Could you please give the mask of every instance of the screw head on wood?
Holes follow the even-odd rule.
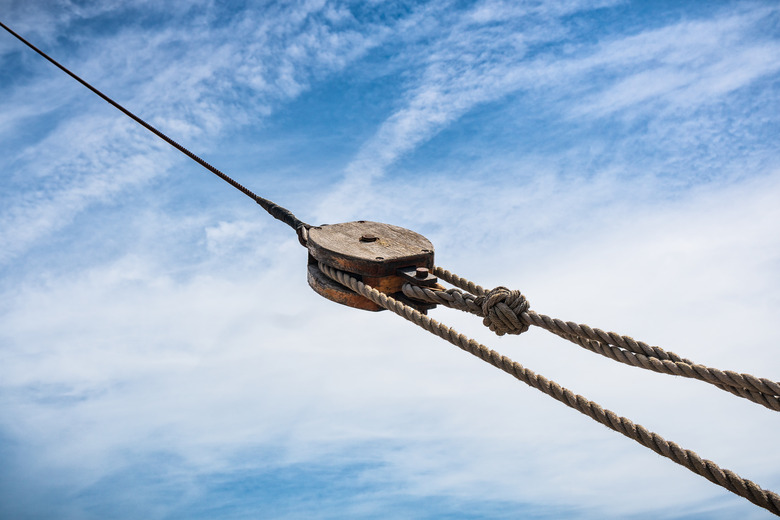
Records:
[[[378,237],[370,234],[365,234],[361,236],[359,240],[362,242],[374,242],[378,240]]]
[[[429,269],[425,267],[417,267],[415,273],[415,277],[420,279],[424,279],[428,277],[429,273]]]

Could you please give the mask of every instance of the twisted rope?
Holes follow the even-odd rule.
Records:
[[[436,267],[433,271],[435,275],[463,290],[451,289],[445,291],[407,284],[402,289],[405,295],[410,298],[442,305],[472,313],[482,317],[485,325],[498,334],[519,334],[526,331],[532,325],[545,329],[586,349],[622,363],[656,372],[701,380],[728,392],[776,411],[780,411],[780,384],[769,379],[732,371],[724,371],[693,362],[676,354],[623,335],[539,314],[529,309],[527,301],[519,291],[511,291],[503,287],[489,291],[446,270]]]
[[[557,335],[581,346],[586,349],[622,363],[663,373],[658,367],[659,361],[639,354],[628,354],[619,348],[596,341],[590,340],[577,336],[565,334],[553,331]],[[744,388],[731,386],[726,385],[714,382],[709,383],[720,389],[749,400],[773,410],[780,411],[780,400],[776,397]]]
[[[507,373],[519,380],[589,417],[612,430],[616,431],[718,485],[779,516],[780,512],[780,496],[771,491],[763,489],[752,481],[741,477],[732,471],[720,467],[712,461],[702,458],[694,452],[669,441],[624,417],[620,416],[540,375],[491,349],[422,314],[413,308],[367,285],[348,274],[321,263],[319,269],[329,277],[374,302]]]

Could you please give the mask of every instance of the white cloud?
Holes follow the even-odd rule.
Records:
[[[342,190],[324,201],[320,211],[323,219],[343,219],[345,215],[367,209],[358,194],[371,190],[371,183],[401,156],[410,152],[478,105],[501,99],[513,92],[549,90],[558,100],[557,110],[576,118],[600,118],[631,109],[634,115],[658,112],[658,105],[689,113],[701,105],[721,102],[724,95],[746,86],[757,79],[777,72],[780,67],[774,57],[780,50],[777,42],[756,37],[755,25],[775,10],[761,6],[742,12],[724,12],[712,19],[682,22],[590,45],[581,44],[571,56],[545,52],[532,60],[525,59],[526,52],[535,45],[565,41],[570,36],[565,26],[554,18],[587,8],[577,3],[567,3],[562,7],[531,10],[531,14],[541,17],[539,23],[530,27],[515,24],[530,14],[527,8],[508,9],[504,4],[484,3],[461,15],[444,37],[427,48],[423,71],[406,92],[406,102],[386,119],[346,168]],[[415,26],[413,30],[432,31],[431,26]]]
[[[700,104],[716,102],[724,95],[747,85],[758,78],[775,73],[780,67],[772,57],[778,53],[778,43],[755,38],[753,32],[757,23],[771,12],[764,8],[743,14],[726,14],[711,20],[680,23],[604,44],[591,56],[583,60],[582,68],[617,77],[613,85],[608,84],[574,109],[574,114],[602,117],[616,111],[647,105],[650,100],[690,110]]]
[[[333,459],[381,461],[365,478],[399,484],[402,493],[421,496],[442,495],[458,499],[530,500],[587,507],[612,516],[679,506],[701,511],[714,496],[743,515],[754,510],[706,483],[570,410],[387,313],[371,314],[340,307],[316,296],[304,283],[305,253],[291,240],[281,251],[265,250],[271,264],[248,278],[254,259],[227,254],[220,265],[232,265],[232,275],[218,269],[179,280],[159,274],[167,270],[149,258],[128,257],[72,279],[20,290],[3,316],[4,430],[26,436],[28,444],[45,448],[23,478],[54,469],[70,476],[72,489],[81,490],[133,462],[121,453],[171,452],[197,474],[231,470],[230,459],[263,447],[276,450],[275,464],[313,464]],[[707,364],[773,377],[780,372],[773,350],[778,336],[773,326],[780,247],[775,200],[780,196],[780,177],[774,175],[745,184],[712,189],[667,204],[662,213],[654,201],[598,204],[578,185],[557,184],[558,203],[584,215],[574,226],[565,213],[543,213],[549,199],[544,187],[503,187],[507,202],[525,192],[526,211],[551,217],[549,239],[531,227],[485,229],[482,211],[493,205],[484,198],[466,215],[443,203],[431,209],[439,222],[458,222],[458,240],[445,240],[438,262],[484,284],[500,283],[523,289],[538,311],[628,333]],[[770,488],[778,484],[772,461],[760,455],[774,446],[777,415],[706,385],[620,366],[539,331],[517,338],[491,338],[473,317],[433,312],[543,374]],[[241,238],[247,229],[237,223],[217,225],[210,238]],[[498,205],[490,222],[511,222],[516,212],[511,205]],[[468,238],[481,235],[480,248],[461,247]],[[606,181],[592,192],[624,188]],[[267,463],[261,458],[242,462],[247,468]],[[710,429],[714,417],[733,417]],[[635,484],[629,490],[619,484],[628,478]],[[749,434],[751,443],[733,443]]]
[[[0,237],[4,245],[0,255],[0,262],[7,263],[53,232],[70,224],[74,217],[95,203],[109,201],[126,191],[136,189],[149,181],[155,168],[165,168],[171,161],[169,154],[159,152],[142,142],[127,149],[117,149],[114,145],[118,140],[113,139],[108,142],[96,134],[103,126],[110,126],[115,135],[120,134],[126,137],[138,135],[98,118],[78,119],[71,130],[64,129],[63,135],[44,143],[49,145],[62,154],[54,159],[39,161],[40,155],[31,151],[31,164],[22,170],[23,191],[7,198],[8,205],[0,215]],[[61,140],[66,134],[76,141],[83,135],[83,142],[92,148],[85,153],[83,149],[71,147]],[[128,156],[128,151],[142,151],[143,155]]]

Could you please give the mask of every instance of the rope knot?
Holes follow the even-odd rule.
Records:
[[[483,323],[499,336],[506,334],[514,334],[518,335],[528,330],[529,325],[522,322],[521,315],[529,309],[529,304],[524,295],[519,291],[509,289],[505,287],[497,287],[486,294],[481,302],[484,319]]]

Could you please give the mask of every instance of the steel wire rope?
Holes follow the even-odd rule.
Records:
[[[527,368],[507,357],[421,313],[412,307],[364,283],[351,275],[320,262],[319,267],[324,274],[346,287],[467,352],[511,375],[517,379],[591,418],[597,422],[631,439],[731,492],[744,498],[780,517],[780,496],[773,492],[762,488],[753,481],[741,477],[731,470],[722,468],[712,461],[702,458],[694,451],[685,449],[638,424],[607,409]]]
[[[108,103],[149,131],[179,151],[247,196],[251,198],[273,217],[283,222],[295,230],[302,245],[306,245],[306,232],[310,226],[296,217],[291,211],[267,199],[256,194],[232,178],[180,144],[111,98],[71,71],[0,21],[0,26],[27,46]]]

